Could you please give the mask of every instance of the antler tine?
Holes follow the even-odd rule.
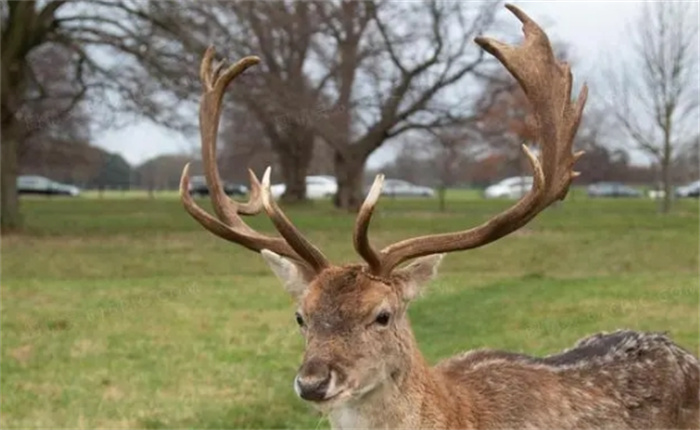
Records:
[[[243,224],[237,214],[241,208],[248,215],[258,214],[262,208],[261,203],[256,203],[253,197],[259,196],[259,191],[253,195],[247,204],[242,208],[225,194],[216,163],[216,144],[222,107],[223,96],[230,82],[250,67],[259,63],[260,59],[254,56],[245,57],[222,71],[224,63],[220,62],[212,67],[214,51],[214,47],[209,47],[205,53],[202,70],[200,70],[206,89],[200,105],[200,129],[202,144],[201,148],[206,180],[210,191],[210,196],[214,210],[219,218],[228,224],[236,226]],[[251,190],[259,189],[259,182],[251,171]]]
[[[254,56],[248,56],[225,68],[225,62],[214,63],[214,47],[209,47],[204,54],[200,69],[200,75],[204,88],[199,111],[202,157],[206,179],[213,207],[218,219],[209,214],[197,205],[189,194],[189,163],[183,170],[180,185],[180,196],[186,211],[206,229],[215,235],[236,243],[256,252],[266,249],[293,259],[306,266],[311,266],[315,269],[319,267],[318,259],[305,260],[309,255],[299,255],[295,250],[284,238],[267,236],[256,232],[243,222],[239,215],[255,215],[263,211],[263,198],[262,185],[253,172],[249,170],[250,184],[251,188],[248,202],[241,203],[231,200],[224,192],[216,162],[216,143],[224,93],[231,82],[248,68],[259,63],[260,59]]]
[[[309,242],[293,224],[279,207],[271,196],[270,183],[271,168],[269,166],[264,173],[262,184],[262,201],[263,207],[277,229],[287,242],[303,260],[310,264],[315,271],[319,272],[329,266],[329,262],[326,258],[314,245]]]
[[[526,146],[522,146],[533,168],[534,183],[532,189],[515,205],[481,225],[465,231],[445,234],[424,236],[401,241],[382,249],[379,256],[381,262],[376,273],[382,276],[388,275],[396,265],[413,258],[431,254],[471,249],[490,243],[522,227],[553,202],[565,198],[572,180],[578,174],[572,170],[575,162],[583,153],[579,152],[572,154],[573,141],[581,119],[587,96],[587,85],[583,86],[576,102],[571,103],[572,76],[570,66],[555,59],[547,34],[529,17],[515,6],[509,4],[505,6],[523,23],[524,41],[521,46],[511,46],[490,38],[478,37],[474,41],[499,60],[514,77],[523,89],[532,107],[536,134],[538,138],[541,154],[539,160]]]
[[[261,185],[254,172],[248,168],[250,188],[248,202],[243,203],[237,202],[239,214],[250,216],[259,214],[263,209],[261,187]]]
[[[375,179],[369,191],[367,196],[360,209],[356,219],[353,234],[353,244],[357,252],[367,263],[372,273],[378,273],[381,268],[381,261],[379,253],[373,248],[369,242],[368,235],[369,224],[375,207],[380,196],[384,180],[384,174],[378,174]]]
[[[237,229],[232,228],[208,213],[196,204],[188,192],[190,163],[186,163],[181,176],[180,187],[180,196],[186,211],[206,229],[212,233],[227,240],[237,243],[251,250],[258,252],[263,249],[269,249],[274,250],[279,253],[299,260],[292,249],[287,245],[285,250],[286,243],[280,242],[278,238],[269,237],[258,233],[251,229],[244,223]]]

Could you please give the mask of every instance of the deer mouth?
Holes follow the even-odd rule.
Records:
[[[325,398],[318,400],[309,401],[310,404],[317,409],[323,412],[327,412],[342,405],[347,401],[352,398],[352,394],[351,390],[344,389],[336,392]]]
[[[296,385],[295,384],[295,389],[302,399],[309,402],[312,405],[320,409],[329,409],[339,405],[347,399],[351,398],[353,394],[353,389],[344,383],[338,384],[339,380],[342,380],[335,371],[331,371],[329,380],[326,387],[324,395],[314,396],[302,396]]]
[[[376,383],[364,387],[348,386],[337,389],[330,393],[330,395],[323,399],[314,403],[319,407],[328,410],[342,405],[348,402],[352,402],[359,401],[369,394],[373,392],[383,384],[379,383]]]

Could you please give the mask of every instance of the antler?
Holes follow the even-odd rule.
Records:
[[[521,46],[511,46],[490,38],[476,37],[475,42],[498,59],[515,78],[523,89],[532,107],[541,155],[539,160],[525,145],[521,146],[533,169],[534,183],[532,189],[515,205],[481,225],[465,231],[412,238],[391,245],[378,252],[371,247],[367,238],[367,230],[372,211],[377,201],[383,180],[382,175],[376,178],[370,192],[362,206],[356,222],[354,244],[357,251],[367,262],[370,269],[375,275],[386,276],[399,264],[410,259],[426,255],[470,249],[485,245],[511,233],[526,224],[554,201],[565,199],[571,180],[579,174],[572,170],[575,162],[584,152],[572,153],[573,140],[578,128],[587,96],[587,85],[583,86],[576,102],[571,103],[572,76],[569,64],[556,61],[547,34],[529,17],[514,5],[505,5],[523,24],[524,42]]]
[[[261,185],[254,173],[249,169],[251,188],[249,202],[239,203],[228,198],[224,191],[216,163],[216,142],[224,92],[233,79],[250,67],[261,62],[257,56],[247,56],[224,70],[224,62],[213,65],[214,47],[209,47],[206,51],[201,64],[200,77],[204,86],[204,90],[200,104],[200,131],[202,144],[201,148],[206,180],[212,204],[218,219],[206,212],[194,202],[188,191],[189,183],[189,163],[184,167],[180,184],[180,196],[186,211],[206,229],[217,236],[236,243],[256,252],[266,249],[293,259],[309,267],[317,273],[330,264],[320,251],[304,238],[274,203],[266,202],[269,197],[269,190],[262,190]],[[241,219],[240,215],[255,215],[261,212],[264,207],[283,237],[271,237],[254,231]],[[269,189],[270,167],[265,173],[266,184]]]

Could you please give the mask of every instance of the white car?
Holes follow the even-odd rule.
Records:
[[[16,182],[17,186],[17,190],[20,195],[25,194],[54,195],[66,195],[74,197],[79,196],[81,192],[80,188],[73,185],[63,184],[52,180],[42,176],[31,175],[18,176]]]
[[[533,186],[533,177],[524,176],[522,177],[512,177],[504,179],[501,181],[486,188],[484,192],[484,197],[489,198],[499,198],[518,199],[523,197]]]
[[[403,180],[393,179],[385,179],[382,190],[382,195],[385,195],[395,197],[435,197],[435,192],[432,188],[416,185]]]
[[[677,198],[698,197],[700,194],[700,181],[695,181],[685,185],[686,186],[681,186],[676,189],[675,193]]]
[[[336,179],[332,176],[319,175],[315,176],[306,176],[306,196],[310,199],[319,199],[330,198],[336,194],[338,188]],[[275,199],[279,199],[284,193],[286,189],[286,185],[282,183],[280,184],[275,184],[270,187],[272,197]]]

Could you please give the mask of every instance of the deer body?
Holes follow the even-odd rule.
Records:
[[[620,331],[610,334],[593,336],[582,340],[570,351],[544,358],[539,358],[499,351],[478,350],[445,360],[433,368],[428,367],[415,349],[416,361],[401,377],[391,380],[364,398],[331,412],[329,416],[334,429],[383,428],[434,429],[536,429],[551,428],[554,422],[557,429],[636,429],[657,428],[698,429],[698,394],[700,390],[697,359],[662,335]]]
[[[503,64],[522,87],[531,105],[540,153],[539,157],[523,147],[533,169],[533,187],[520,201],[483,224],[467,230],[405,239],[377,251],[369,242],[369,222],[382,189],[383,175],[378,175],[358,213],[353,234],[353,245],[366,264],[335,267],[288,219],[271,196],[269,167],[260,183],[252,170],[250,200],[243,204],[226,197],[216,165],[216,137],[224,92],[233,79],[261,60],[249,56],[224,69],[222,62],[213,66],[214,48],[207,49],[199,72],[205,88],[200,107],[202,157],[215,218],[197,205],[188,194],[188,166],[184,168],[179,191],[186,211],[208,231],[260,254],[298,304],[296,320],[306,344],[304,357],[293,383],[297,395],[328,415],[335,429],[377,428],[436,429],[641,429],[700,428],[700,365],[696,358],[660,334],[623,331],[586,337],[568,351],[542,358],[500,351],[476,350],[429,366],[420,353],[408,320],[408,304],[418,297],[424,285],[434,277],[444,253],[468,250],[493,242],[519,229],[557,200],[563,200],[575,175],[573,166],[582,153],[572,153],[573,141],[585,106],[587,90],[584,84],[576,102],[571,102],[572,76],[569,67],[555,58],[547,36],[541,28],[517,7],[506,5],[522,23],[525,40],[519,47],[480,37],[474,40]],[[255,231],[242,220],[241,215],[256,215],[264,210],[282,237],[269,236]]]

